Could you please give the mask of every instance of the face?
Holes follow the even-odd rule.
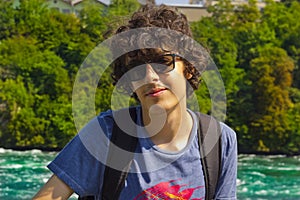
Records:
[[[186,106],[186,78],[184,74],[184,62],[180,58],[180,57],[174,54],[165,54],[162,57],[158,56],[152,62],[152,60],[147,64],[137,66],[128,72],[132,85],[133,89],[136,93],[141,103],[142,109],[148,110],[154,105],[158,106],[168,112],[173,109],[177,106]]]

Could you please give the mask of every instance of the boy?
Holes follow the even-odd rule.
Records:
[[[155,43],[158,48],[146,48],[136,49],[121,55],[115,61],[112,76],[118,88],[134,96],[140,102],[140,106],[134,107],[137,127],[133,132],[137,132],[138,143],[134,150],[135,154],[126,180],[118,195],[110,194],[115,199],[205,199],[206,192],[205,183],[205,177],[203,173],[197,133],[199,127],[197,115],[187,108],[187,96],[194,90],[198,88],[200,72],[204,70],[207,64],[207,57],[205,53],[193,49],[190,40],[174,35],[172,31],[177,31],[189,37],[192,36],[186,17],[173,8],[166,6],[145,5],[134,14],[126,25],[122,26],[117,30],[117,34],[125,33],[129,30],[146,27],[158,27],[160,31],[170,30],[169,34],[157,34],[150,29],[148,33],[126,34],[114,42],[113,47],[122,49],[132,45],[139,47],[147,43]],[[75,191],[80,197],[91,196],[95,199],[103,199],[103,188],[105,184],[104,178],[105,164],[102,160],[107,160],[109,149],[112,144],[105,138],[93,143],[98,134],[111,138],[115,112],[107,111],[102,113],[94,119],[66,146],[52,163],[48,166],[54,174],[39,192],[34,199],[68,199]],[[236,199],[236,184],[237,156],[236,137],[234,131],[224,124],[220,122],[222,148],[221,153],[221,169],[214,199]],[[106,163],[112,168],[120,170],[117,163]],[[100,149],[96,156],[89,150],[92,148]],[[193,59],[186,59],[187,53],[183,57],[182,52],[188,52]],[[94,132],[93,138],[87,136],[90,132]],[[101,128],[98,132],[96,128],[98,124]]]

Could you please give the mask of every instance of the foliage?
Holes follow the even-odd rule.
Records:
[[[12,145],[21,146],[40,146],[50,144],[50,147],[56,147],[61,143],[52,135],[47,136],[49,129],[61,129],[65,133],[61,136],[65,136],[72,131],[74,136],[74,129],[71,125],[66,129],[59,127],[55,120],[57,116],[56,112],[60,111],[65,114],[69,113],[69,116],[64,116],[63,118],[59,118],[59,122],[65,124],[71,124],[71,113],[66,111],[65,106],[69,104],[69,97],[68,93],[71,93],[71,82],[68,76],[67,70],[63,68],[65,62],[53,52],[47,50],[41,51],[36,45],[36,40],[19,36],[4,41],[0,44],[1,58],[1,68],[7,71],[0,82],[1,94],[1,105],[5,108],[1,112],[2,120],[7,123],[1,123],[2,137],[7,138],[2,145],[8,146]]]
[[[99,5],[99,4],[95,2],[85,1],[84,4],[83,9],[80,11],[79,16],[81,20],[81,24],[82,30],[85,33],[89,35],[89,36],[92,40],[93,41],[97,43],[103,41],[104,37],[103,30],[105,30],[109,21],[108,15],[105,9],[104,5]]]
[[[287,55],[285,51],[279,48],[273,47],[266,47],[259,50],[259,57],[252,60],[250,64],[252,69],[250,73],[251,81],[253,82],[252,99],[255,112],[250,114],[251,123],[249,126],[250,132],[254,135],[255,142],[259,143],[260,139],[265,145],[265,150],[272,151],[279,151],[282,147],[286,146],[286,143],[289,136],[287,132],[289,129],[289,124],[287,116],[287,111],[292,107],[288,89],[291,85],[292,81],[292,76],[291,72],[294,67],[292,60]],[[261,146],[257,146],[258,150],[260,150]],[[278,141],[275,143],[272,141]]]
[[[110,76],[110,69],[106,69],[110,63],[106,63],[109,52],[99,55],[91,55],[91,51],[99,44],[113,33],[117,26],[127,20],[129,15],[141,5],[135,0],[113,0],[111,5],[106,7],[93,1],[87,1],[78,16],[71,14],[63,14],[55,10],[49,10],[42,0],[20,1],[20,6],[14,9],[11,1],[3,1],[0,6],[0,145],[4,147],[62,148],[77,132],[73,120],[73,113],[76,117],[89,118],[100,112],[111,108],[111,95],[114,88]],[[247,4],[236,6],[231,5],[230,0],[224,0],[213,6],[209,7],[210,17],[204,17],[199,21],[191,23],[194,39],[208,49],[215,64],[218,68],[225,87],[227,107],[227,115],[226,122],[237,132],[240,152],[286,153],[287,154],[300,153],[300,53],[300,26],[299,1],[291,0],[280,3],[269,0],[263,11],[257,8],[256,1],[252,0]],[[193,98],[197,98],[200,110],[206,113],[212,113],[210,95],[218,96],[221,89],[209,92],[209,85],[216,81],[209,73],[203,74],[203,82]],[[89,66],[81,78],[89,81],[82,90],[74,92],[73,87],[76,76],[88,54],[95,57],[85,64]],[[76,110],[72,107],[72,97],[80,100]],[[94,93],[94,104],[86,102]],[[135,103],[132,99],[127,102],[120,102],[120,105]],[[101,80],[94,78],[101,73]],[[94,106],[96,111],[89,112]],[[216,105],[222,108],[226,105]]]
[[[78,17],[73,14],[63,14],[55,10],[49,10],[43,0],[29,0],[27,1],[20,1],[20,5],[14,9],[12,1],[4,1],[0,6],[1,14],[0,25],[0,70],[1,74],[0,85],[0,145],[8,148],[12,147],[49,148],[62,148],[76,133],[72,113],[72,88],[77,72],[85,58],[98,43],[103,41],[109,30],[113,28],[107,24],[112,24],[115,16],[127,15],[140,5],[135,1],[114,1],[109,8],[92,1],[86,1],[84,7]],[[97,111],[108,109],[110,104],[110,97],[112,86],[109,73],[106,73],[99,82],[96,97]]]
[[[237,131],[239,140],[239,148],[241,152],[266,152],[299,153],[299,128],[297,123],[299,118],[299,106],[298,102],[299,88],[299,21],[299,2],[293,0],[287,4],[269,1],[264,10],[260,11],[256,5],[256,1],[251,1],[247,4],[234,7],[227,1],[223,1],[208,9],[212,15],[192,24],[193,32],[196,40],[204,44],[210,49],[211,55],[218,67],[222,76],[226,90],[228,108],[227,123]]]

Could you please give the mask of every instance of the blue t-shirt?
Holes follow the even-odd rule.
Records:
[[[197,128],[197,123],[193,123],[191,134],[188,143],[184,149],[176,152],[169,152],[158,148],[148,137],[144,137],[146,134],[143,128],[138,128],[139,142],[137,146],[132,165],[119,199],[123,200],[168,199],[205,199],[205,186],[198,145]],[[104,172],[107,155],[113,124],[113,111],[108,111],[102,113],[89,122],[69,143],[48,166],[50,170],[74,190],[74,192],[81,196],[87,196],[92,195],[100,200],[102,189]],[[222,168],[220,177],[216,192],[216,199],[236,199],[237,154],[237,145],[235,132],[223,123],[221,123],[222,139]],[[137,106],[137,124],[141,126],[141,109]],[[194,122],[198,121],[197,116],[190,110]],[[118,166],[111,166],[117,169]]]

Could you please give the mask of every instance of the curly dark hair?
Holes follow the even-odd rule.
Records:
[[[146,4],[133,14],[126,25],[122,25],[117,29],[116,34],[122,34],[134,29],[143,28],[143,32],[130,32],[130,34],[124,34],[120,39],[113,41],[112,47],[117,54],[120,55],[112,64],[113,68],[112,77],[115,85],[125,73],[129,70],[127,65],[130,59],[147,59],[166,52],[179,53],[182,57],[185,64],[185,69],[184,73],[188,73],[193,76],[188,81],[194,90],[198,89],[200,81],[200,75],[205,69],[208,63],[208,55],[205,49],[197,45],[192,38],[192,33],[187,19],[185,15],[179,12],[176,8],[164,5],[157,6],[152,4]],[[131,93],[129,83],[118,86],[125,91]],[[128,52],[127,50],[129,46],[135,46],[134,50]],[[159,47],[160,48],[142,48],[147,45]],[[152,28],[156,28],[154,32]],[[189,94],[192,91],[188,91]]]

